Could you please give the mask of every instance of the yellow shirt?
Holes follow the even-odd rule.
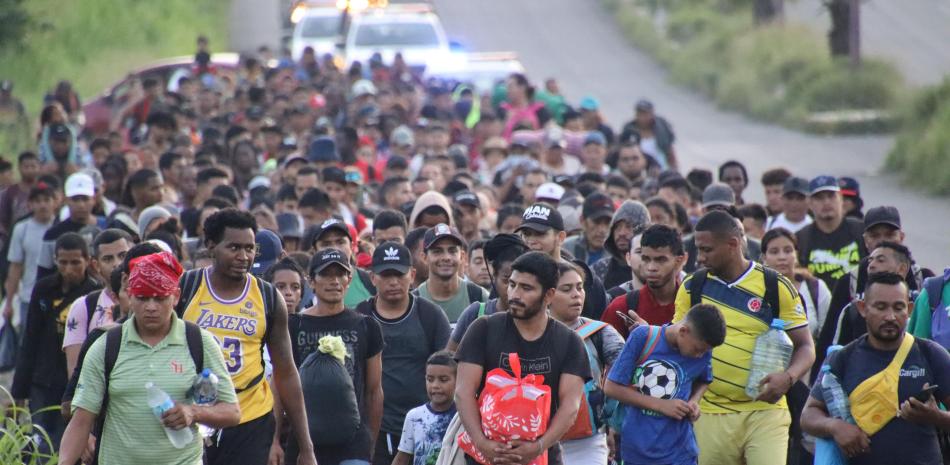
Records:
[[[799,295],[790,281],[780,274],[778,278],[778,298],[780,309],[776,312],[764,302],[765,286],[763,265],[751,261],[750,268],[733,283],[728,283],[709,273],[703,290],[702,302],[715,305],[723,314],[727,327],[725,342],[712,350],[713,381],[702,398],[700,408],[705,413],[728,413],[787,408],[784,398],[774,405],[749,398],[744,391],[747,380],[756,338],[768,330],[772,318],[784,319],[786,330],[807,326],[806,316]],[[690,287],[692,280],[691,275],[681,285],[676,296],[674,322],[682,320],[690,308]]]
[[[264,371],[263,351],[267,320],[262,291],[258,285],[257,280],[248,275],[244,291],[237,299],[229,300],[219,298],[209,284],[210,267],[202,272],[201,282],[195,294],[184,311],[184,319],[195,323],[212,334],[222,349],[227,370],[238,393],[238,400],[241,410],[241,424],[251,421],[271,412],[273,408],[273,397],[268,382],[261,380],[254,385],[248,388]]]

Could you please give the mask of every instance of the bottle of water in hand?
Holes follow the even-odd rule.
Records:
[[[151,382],[147,382],[145,386],[147,393],[147,404],[161,423],[162,414],[174,407],[174,403],[167,393],[163,391]],[[194,438],[193,433],[190,427],[179,429],[173,429],[163,425],[166,435],[174,447],[180,449],[185,447],[191,443]]]
[[[217,391],[219,379],[210,369],[205,368],[195,383],[193,388],[194,396],[194,403],[197,405],[205,405],[209,406],[214,404],[217,400]],[[214,435],[215,429],[199,423],[199,431],[202,436],[207,438]]]
[[[784,330],[785,322],[780,319],[773,319],[769,330],[757,338],[753,350],[749,376],[745,389],[746,394],[754,400],[760,393],[760,381],[768,375],[772,373],[785,371],[789,366],[794,345]]]

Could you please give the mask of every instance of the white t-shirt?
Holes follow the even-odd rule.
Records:
[[[441,450],[442,441],[450,423],[456,412],[454,407],[444,412],[437,412],[431,409],[429,402],[427,404],[414,408],[408,412],[405,419],[402,433],[398,447],[399,451],[413,456],[413,465],[426,465],[435,463]]]
[[[810,216],[806,215],[803,220],[795,223],[789,221],[786,217],[784,213],[782,213],[776,216],[770,217],[766,229],[769,230],[781,227],[786,229],[793,233],[796,233],[813,222],[812,218]]]
[[[19,222],[14,226],[10,241],[10,246],[7,259],[12,263],[19,263],[23,265],[23,273],[19,285],[17,295],[21,304],[30,302],[32,291],[35,283],[39,257],[42,250],[43,243],[42,239],[48,229],[53,225],[52,221],[46,224],[37,222],[32,216]]]
[[[827,316],[832,298],[831,292],[825,282],[821,279],[817,279],[818,288],[817,309],[814,305],[814,300],[809,289],[807,281],[802,281],[798,289],[801,300],[806,310],[806,316],[808,320],[808,326],[814,340],[816,340]]]

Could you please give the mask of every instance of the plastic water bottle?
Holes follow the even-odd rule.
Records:
[[[785,322],[780,319],[773,319],[770,329],[756,339],[751,361],[750,372],[745,389],[746,394],[751,398],[756,398],[760,393],[759,383],[768,374],[785,371],[789,366],[794,345],[784,330]]]
[[[174,403],[167,393],[163,391],[151,382],[147,382],[145,386],[147,393],[147,403],[160,422],[163,413],[174,407]],[[174,447],[180,449],[189,445],[194,438],[191,428],[173,429],[163,425],[166,435]]]
[[[213,405],[217,400],[217,390],[219,379],[209,368],[205,368],[195,383],[193,389],[194,394],[193,398],[195,405]],[[215,433],[215,429],[202,424],[198,424],[199,432],[203,437],[210,437]]]
[[[837,418],[853,423],[853,419],[851,415],[849,400],[835,374],[830,371],[830,367],[823,365],[821,369],[822,375],[821,386],[824,399],[828,411],[831,416]]]

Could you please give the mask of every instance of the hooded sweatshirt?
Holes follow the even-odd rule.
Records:
[[[605,288],[610,289],[631,280],[632,271],[626,262],[625,254],[619,250],[614,238],[615,229],[620,221],[625,221],[636,230],[648,225],[651,221],[648,209],[641,202],[633,200],[626,200],[614,214],[610,224],[610,233],[605,241],[604,248],[609,255],[597,262],[591,267],[594,274],[600,278]]]
[[[431,206],[437,206],[442,208],[446,213],[449,219],[449,226],[455,227],[453,218],[451,213],[452,211],[449,201],[443,194],[435,191],[427,191],[418,198],[414,206],[409,219],[409,225],[410,229],[415,228],[415,224],[422,211]]]

